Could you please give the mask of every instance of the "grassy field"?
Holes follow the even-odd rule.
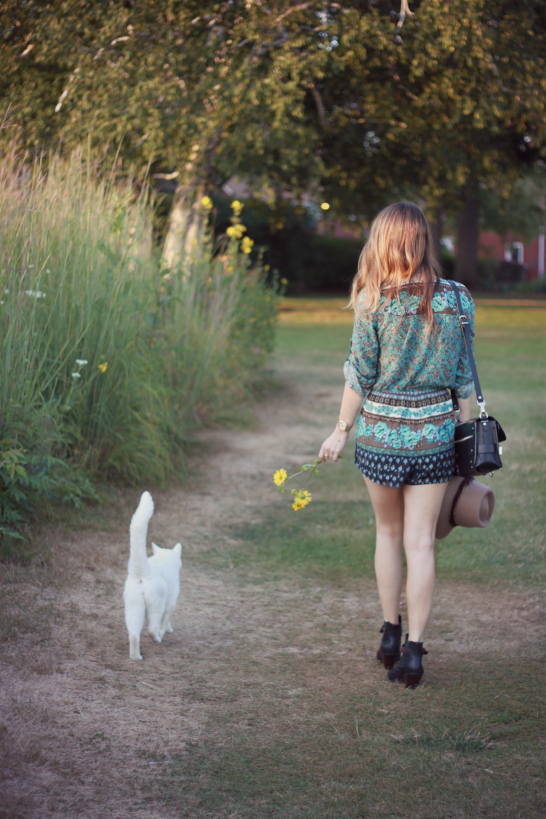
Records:
[[[469,581],[543,582],[545,569],[546,492],[544,487],[546,446],[545,402],[546,398],[546,301],[542,307],[499,307],[477,300],[476,353],[480,376],[489,412],[501,421],[509,438],[503,448],[504,469],[484,481],[492,486],[496,494],[495,514],[487,530],[456,530],[446,539],[437,543],[437,564],[440,575],[463,578]],[[276,511],[261,530],[266,536],[261,542],[259,557],[271,568],[275,564],[313,572],[332,578],[369,576],[373,571],[374,532],[367,527],[362,544],[362,522],[371,520],[371,506],[360,498],[360,477],[353,465],[352,448],[350,444],[338,469],[322,468],[323,476],[312,483],[317,500],[303,513],[279,522]],[[311,300],[286,299],[282,309],[277,351],[279,365],[285,370],[298,369],[298,379],[308,379],[310,391],[318,387],[342,386],[341,370],[349,342],[352,324],[352,312],[342,312],[343,299]],[[253,532],[240,533],[253,543]]]
[[[129,661],[122,598],[128,548],[128,527],[139,493],[118,490],[117,505],[101,509],[94,528],[44,527],[43,553],[28,565],[0,564],[0,749],[5,750],[0,793],[0,819],[91,819],[111,815],[119,819],[501,819],[542,819],[546,815],[544,686],[543,677],[545,497],[544,486],[546,308],[478,303],[476,358],[489,408],[506,428],[505,467],[491,479],[498,499],[494,516],[487,530],[456,530],[437,546],[438,580],[431,620],[426,635],[425,678],[414,692],[386,682],[384,669],[375,660],[381,617],[373,573],[374,523],[362,478],[353,463],[352,442],[340,464],[326,464],[310,484],[314,501],[302,511],[292,512],[289,494],[280,495],[271,481],[274,469],[295,467],[313,457],[337,418],[352,319],[339,300],[289,300],[283,302],[274,368],[251,425],[205,434],[190,468],[191,480],[164,493],[153,491],[156,508],[149,536],[162,546],[183,542],[182,595],[173,619],[174,630],[160,647],[143,638],[143,663]]]
[[[278,693],[255,707],[249,730],[226,724],[226,744],[205,743],[193,760],[206,784],[199,794],[210,815],[250,817],[418,817],[422,819],[493,817],[541,817],[545,815],[543,678],[540,663],[542,648],[533,637],[541,616],[540,587],[543,582],[546,521],[545,487],[546,310],[533,306],[493,305],[478,301],[476,356],[489,411],[501,420],[507,433],[503,470],[490,479],[498,498],[495,513],[488,530],[456,530],[437,546],[439,595],[430,629],[436,673],[413,693],[385,684],[379,671],[373,682],[342,658],[328,665],[314,653],[313,644],[329,641],[335,654],[348,630],[333,612],[305,641],[307,656],[298,660],[284,653],[269,673]],[[340,594],[360,588],[372,595],[374,533],[371,507],[365,495],[349,448],[342,464],[327,467],[312,484],[314,503],[297,515],[276,505],[262,508],[263,519],[231,531],[239,544],[230,555],[242,581],[273,584],[294,583],[304,589],[337,589]],[[342,389],[341,369],[350,338],[351,315],[341,312],[341,300],[285,300],[278,340],[277,365],[284,376],[306,387],[314,408],[332,387]],[[298,704],[280,705],[281,690],[295,689]],[[175,767],[174,778],[188,772],[187,761]],[[310,407],[301,406],[293,421],[297,423]],[[257,672],[250,661],[246,672],[251,681]],[[509,639],[517,624],[519,642]]]

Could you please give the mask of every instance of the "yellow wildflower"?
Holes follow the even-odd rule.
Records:
[[[310,503],[312,499],[311,493],[306,490],[297,490],[295,489],[291,491],[294,496],[294,501],[304,505],[298,508],[302,508]]]
[[[207,210],[211,210],[213,206],[213,204],[212,199],[208,196],[203,196],[200,203],[201,207],[202,207]]]
[[[297,511],[303,508],[308,504],[304,501],[298,498],[297,497],[292,506],[292,507],[294,511]]]
[[[228,236],[235,238],[240,239],[242,238],[243,234],[248,229],[244,225],[240,224],[236,224],[227,228],[226,232]]]
[[[243,205],[239,200],[235,200],[231,203],[231,207],[234,212],[235,215],[237,216],[241,213],[244,206]]]
[[[105,372],[108,366],[107,362],[104,362],[98,365],[99,370],[103,373]]]
[[[322,210],[326,211],[330,209],[330,204],[326,202],[322,202],[320,207],[321,207]]]
[[[254,243],[254,241],[247,236],[243,238],[241,245],[241,250],[242,248],[243,253],[248,254],[251,252],[252,247]]]
[[[287,473],[285,469],[278,469],[274,474],[273,479],[275,486],[282,486],[287,478]]]

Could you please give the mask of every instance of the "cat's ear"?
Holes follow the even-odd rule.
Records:
[[[153,554],[155,555],[162,550],[156,544],[152,542],[152,546]]]
[[[181,552],[182,546],[181,548],[181,543],[177,543],[173,548],[173,552],[175,552],[180,558],[181,556]]]

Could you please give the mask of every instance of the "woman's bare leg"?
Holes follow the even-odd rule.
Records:
[[[376,522],[376,535],[375,568],[379,594],[384,620],[393,624],[398,624],[399,607],[403,573],[402,548],[404,525],[404,498],[402,488],[396,489],[378,484],[364,476],[374,510]]]
[[[434,546],[436,524],[443,499],[448,483],[421,485],[403,485],[404,507],[404,529],[403,536],[407,565],[407,577],[406,596],[409,626],[409,640],[416,642],[422,641],[430,613],[435,583],[435,569]]]

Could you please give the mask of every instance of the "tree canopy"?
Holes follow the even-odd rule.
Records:
[[[66,0],[58,2],[9,0],[1,5],[0,87],[4,104],[12,103],[24,144],[35,149],[60,144],[68,148],[84,140],[119,151],[138,167],[175,175],[181,186],[200,186],[212,191],[236,173],[259,188],[295,195],[319,189],[336,204],[337,213],[368,215],[396,195],[420,195],[432,215],[442,209],[455,212],[479,197],[480,190],[504,187],[519,176],[522,167],[541,157],[546,137],[546,6],[539,0],[429,0],[413,1],[408,13],[392,0],[328,3],[291,0],[138,0]]]

